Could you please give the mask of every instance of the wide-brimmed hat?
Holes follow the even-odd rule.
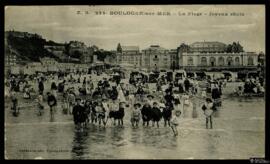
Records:
[[[139,106],[137,107],[141,107],[141,104],[140,103],[136,103],[135,102],[134,107]]]
[[[212,99],[210,98],[206,98],[206,101],[212,102]]]
[[[159,103],[159,107],[163,108],[167,108],[166,107],[164,103]]]
[[[182,113],[181,110],[175,110],[175,113]]]
[[[149,94],[148,96],[147,94],[147,98],[151,97],[154,98],[154,96]]]

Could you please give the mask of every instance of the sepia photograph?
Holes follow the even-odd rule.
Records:
[[[66,159],[70,160],[83,159],[198,159],[244,159],[256,164],[256,160],[265,158],[265,106],[266,60],[265,5],[209,5],[89,5],[27,6],[6,5],[4,10],[4,111],[5,149],[4,156],[5,160],[16,159]]]

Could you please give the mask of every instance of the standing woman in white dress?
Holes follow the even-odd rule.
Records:
[[[116,98],[120,101],[118,102],[126,102],[126,100],[123,92],[121,87],[120,86],[119,84],[117,87],[118,94],[118,98]]]
[[[183,117],[186,118],[190,118],[192,117],[192,113],[193,109],[192,104],[190,100],[190,96],[186,93],[184,93],[183,97],[182,95],[183,109]]]

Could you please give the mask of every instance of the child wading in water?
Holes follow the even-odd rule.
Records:
[[[177,126],[179,125],[179,121],[181,113],[181,110],[178,110],[176,109],[171,119],[170,123],[170,127],[172,128],[174,135],[175,136],[179,135],[178,134]]]
[[[41,116],[44,111],[43,100],[43,95],[41,94],[40,93],[37,99],[38,105],[38,115]]]
[[[137,103],[138,104],[134,104],[134,108],[131,114],[131,119],[132,127],[136,127],[134,126],[138,127],[139,122],[141,115],[141,111],[140,110],[141,104]]]
[[[162,113],[159,107],[158,108],[158,104],[159,103],[155,102],[153,103],[153,107],[151,111],[152,111],[152,126],[154,127],[155,122],[156,123],[158,128],[159,126],[159,122],[162,117]]]
[[[203,112],[204,110],[204,114],[206,117],[206,129],[208,129],[208,122],[210,122],[210,126],[211,130],[213,128],[212,125],[212,115],[214,111],[214,107],[215,108],[211,99],[210,98],[206,98],[206,102],[205,103],[202,107]]]
[[[96,112],[99,126],[101,126],[101,121],[103,124],[105,128],[106,123],[105,118],[106,111],[103,106],[101,102],[98,102],[98,103],[95,109],[96,109]]]

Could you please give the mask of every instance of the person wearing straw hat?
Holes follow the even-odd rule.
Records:
[[[131,121],[132,127],[135,127],[136,126],[137,128],[140,120],[141,114],[140,107],[141,109],[141,104],[140,103],[136,103],[135,105],[134,103],[134,109],[132,110],[131,117]]]
[[[147,101],[150,105],[152,108],[153,106],[154,101],[153,100],[154,96],[150,94],[148,95],[147,96]]]

